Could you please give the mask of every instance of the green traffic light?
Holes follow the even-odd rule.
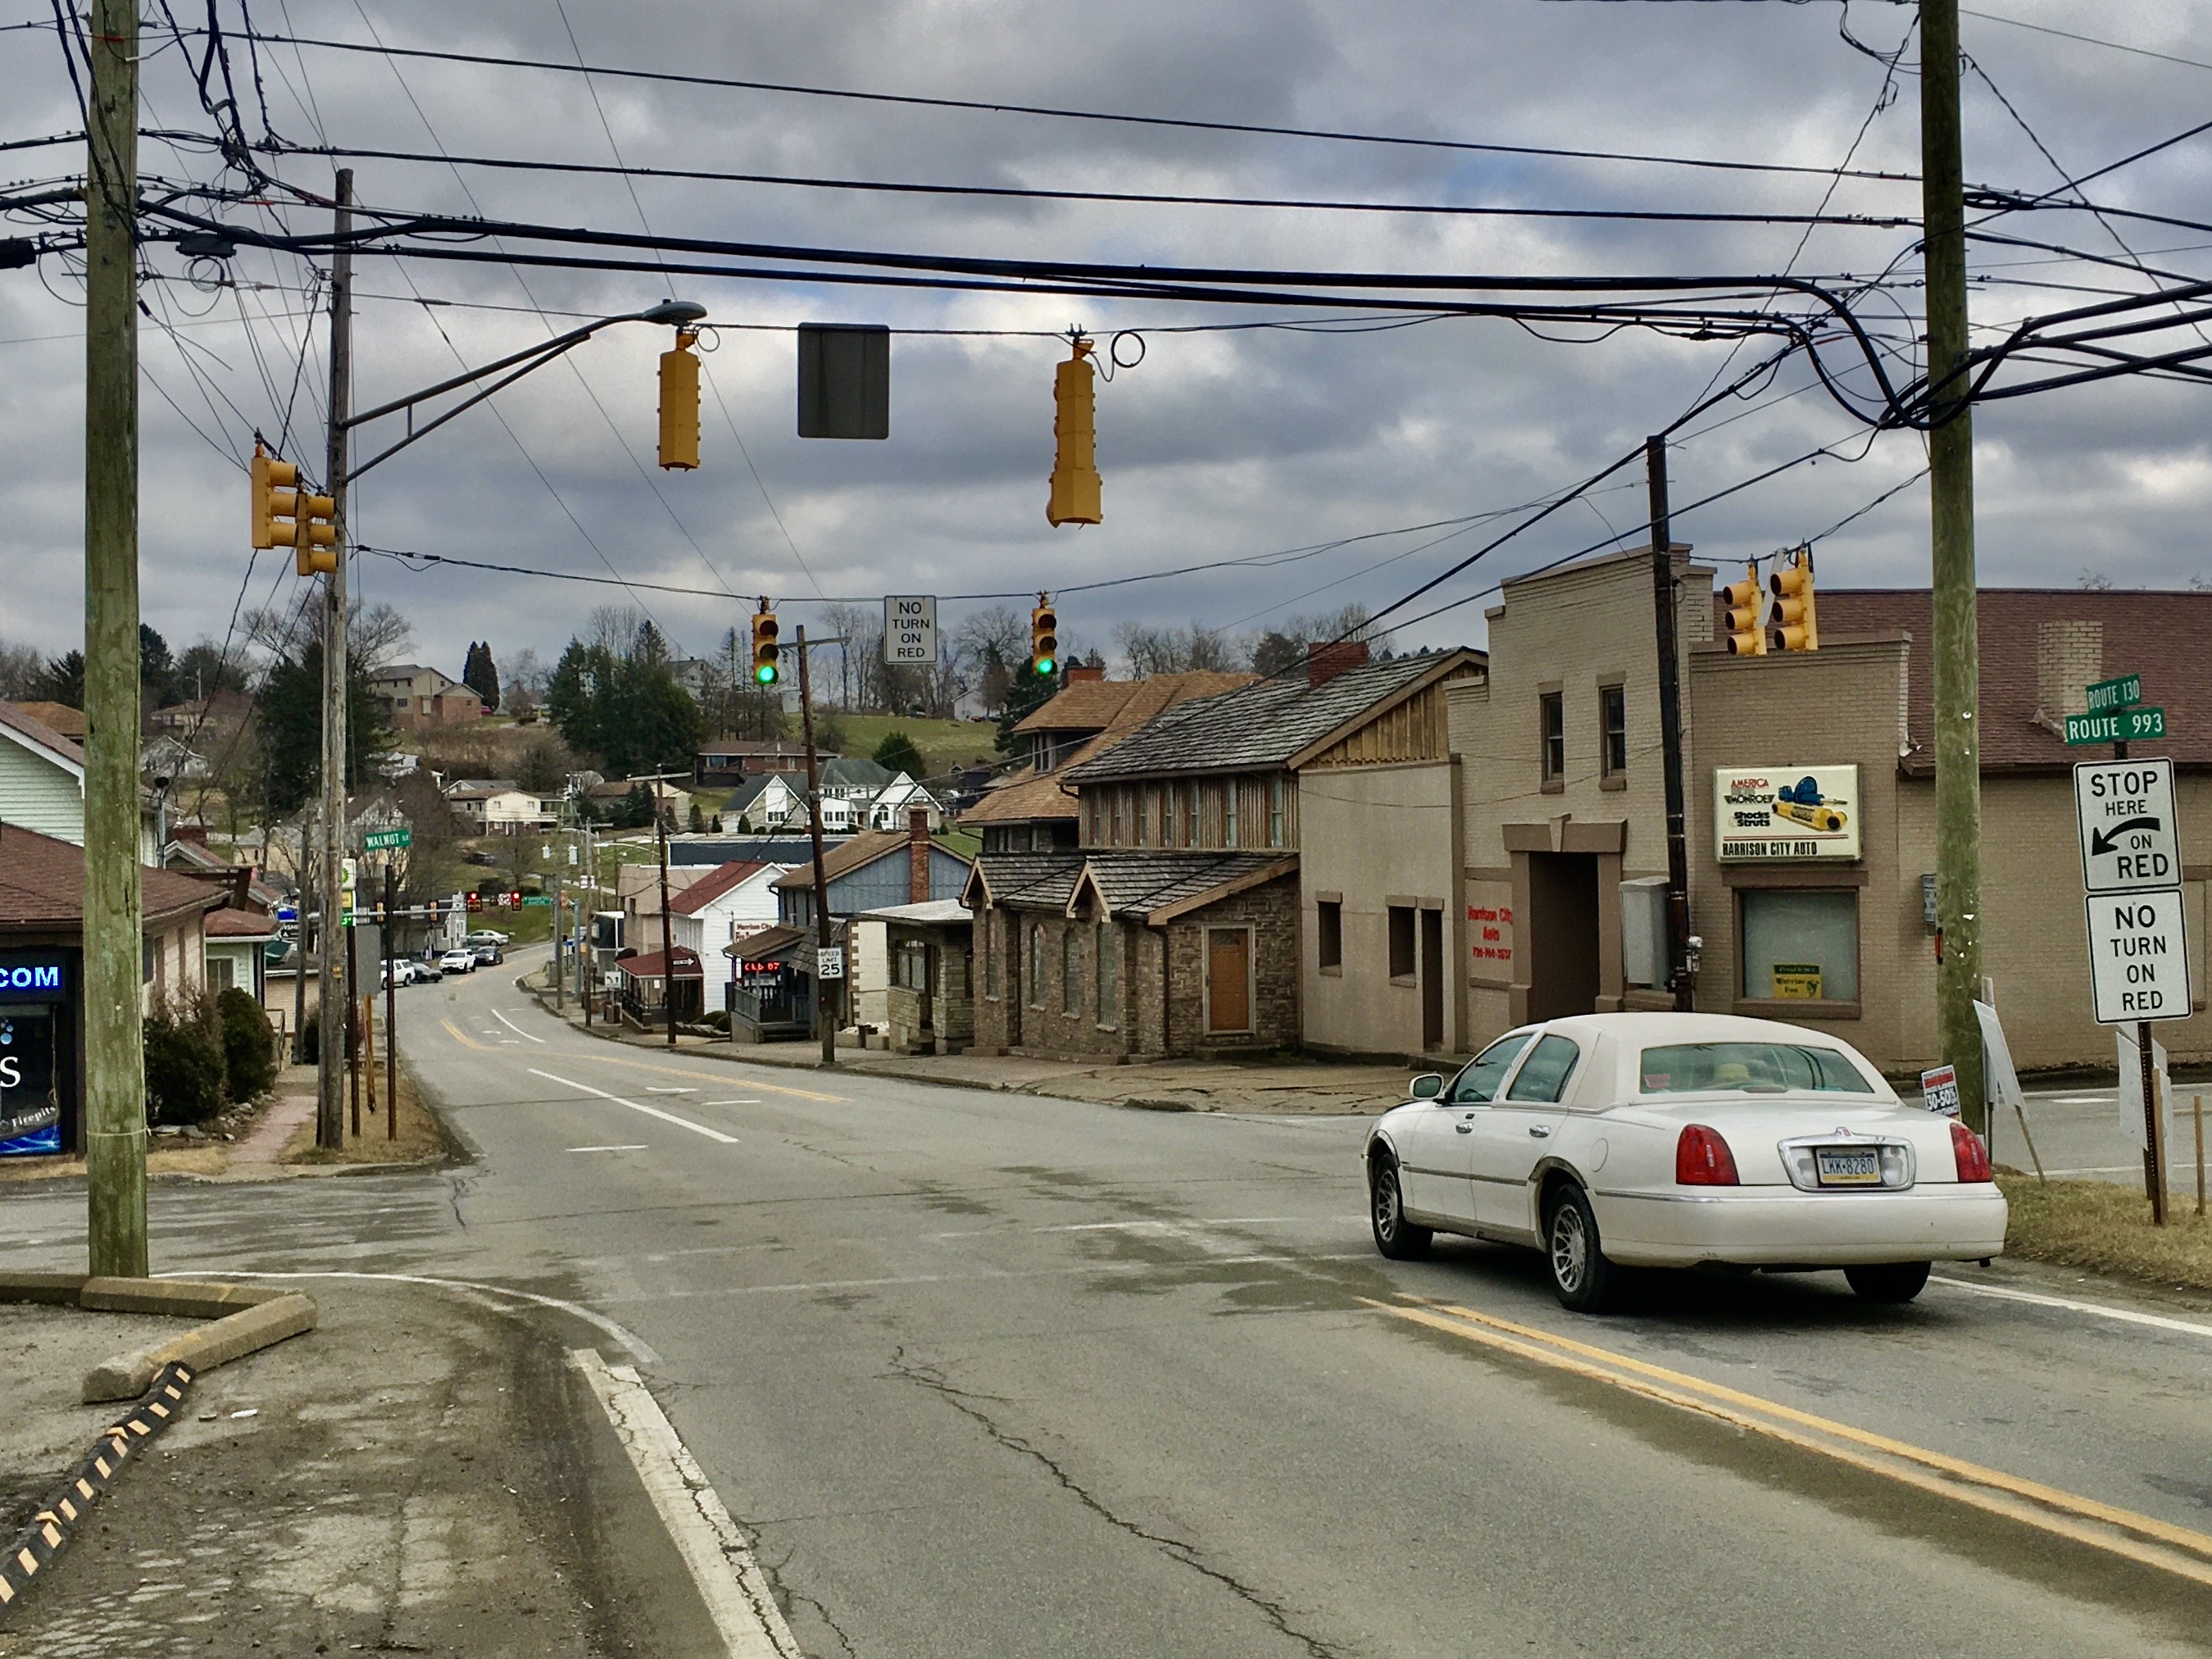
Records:
[[[1054,659],[1048,655],[1036,659],[1034,666],[1034,672],[1041,677],[1049,677],[1055,672],[1056,665]]]
[[[756,667],[756,678],[758,684],[764,685],[774,684],[778,678],[778,671],[775,665],[764,664]]]

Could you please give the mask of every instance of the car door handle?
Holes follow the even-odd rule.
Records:
[[[1528,1133],[1534,1138],[1548,1138],[1552,1132],[1548,1126],[1533,1125],[1528,1127]]]
[[[1462,1134],[1468,1134],[1472,1133],[1473,1127],[1472,1123],[1462,1123],[1455,1126],[1455,1132]]]

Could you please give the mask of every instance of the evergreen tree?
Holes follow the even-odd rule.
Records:
[[[464,684],[477,693],[489,712],[497,712],[501,706],[501,692],[499,675],[487,641],[471,642],[467,650],[462,678]]]
[[[895,730],[887,732],[871,757],[877,763],[895,773],[903,772],[910,778],[919,781],[925,775],[926,763],[918,748],[905,732]]]
[[[1013,728],[1024,718],[1051,699],[1061,687],[1059,675],[1039,676],[1026,659],[1011,675],[1005,705],[1000,715],[995,746],[1001,754],[1012,755],[1023,741],[1015,737]]]
[[[316,793],[321,772],[322,644],[315,639],[296,653],[279,656],[268,669],[255,703],[255,716],[263,760],[262,794],[269,811],[281,817],[297,811]],[[382,702],[371,692],[367,669],[349,656],[346,788],[349,794],[360,789],[374,758],[388,746],[389,734]]]

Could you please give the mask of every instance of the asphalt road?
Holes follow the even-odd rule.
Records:
[[[1660,1281],[1620,1316],[1581,1321],[1557,1308],[1531,1260],[1488,1246],[1443,1244],[1427,1263],[1382,1262],[1364,1226],[1356,1121],[1175,1115],[667,1057],[568,1034],[514,990],[507,969],[403,994],[402,1040],[478,1155],[456,1172],[224,1188],[161,1187],[152,1201],[160,1267],[397,1273],[499,1283],[578,1305],[611,1358],[629,1340],[669,1416],[756,1545],[808,1653],[895,1656],[1969,1655],[2193,1653],[2212,1645],[2212,1571],[2195,1579],[1925,1490],[1870,1458],[1855,1462],[1656,1400],[1604,1377],[1392,1313],[1422,1297],[1566,1337],[1686,1384],[1721,1384],[1814,1422],[1879,1435],[2183,1528],[2212,1524],[2212,1419],[2203,1409],[2212,1319],[2025,1268],[1948,1273],[1911,1308],[1865,1308],[1833,1276]],[[0,1248],[27,1265],[68,1265],[82,1250],[81,1197],[8,1199]],[[2065,1298],[2150,1309],[2161,1325],[2055,1304]]]

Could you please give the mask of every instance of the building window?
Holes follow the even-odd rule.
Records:
[[[233,959],[226,956],[209,958],[207,964],[209,989],[218,994],[233,988],[234,981],[234,964]]]
[[[1416,910],[1411,906],[1391,905],[1388,908],[1389,935],[1389,975],[1394,980],[1413,978],[1417,970],[1416,935]]]
[[[1285,846],[1285,788],[1283,776],[1277,775],[1269,779],[1268,846],[1278,848]]]
[[[1240,791],[1240,781],[1233,777],[1223,781],[1224,796],[1224,847],[1233,849],[1238,847],[1238,800]]]
[[[1600,702],[1601,729],[1601,776],[1609,779],[1624,776],[1627,771],[1628,757],[1625,685],[1614,684],[1600,688]]]
[[[1030,1006],[1042,1009],[1044,1001],[1043,982],[1044,939],[1042,923],[1032,922],[1030,933],[1029,974],[1029,1001]]]
[[[1342,963],[1342,902],[1318,901],[1316,933],[1319,968],[1324,971],[1341,971]]]
[[[1540,696],[1540,720],[1542,781],[1547,783],[1563,781],[1565,771],[1564,696],[1559,692],[1548,692]]]
[[[1072,925],[1063,928],[1061,944],[1061,973],[1062,1012],[1072,1017],[1079,1013],[1082,1004],[1082,972],[1078,930]]]
[[[1097,994],[1097,1023],[1104,1028],[1118,1024],[1117,958],[1115,933],[1112,923],[1109,920],[1096,925],[1094,939]]]
[[[1195,847],[1204,844],[1207,838],[1201,810],[1201,787],[1194,781],[1188,786],[1186,819],[1186,845]]]
[[[1005,934],[1000,918],[994,913],[987,913],[984,943],[985,994],[988,1000],[997,1000],[1000,997],[1000,958],[999,947],[1003,944]]]
[[[1858,998],[1858,891],[1855,889],[1813,890],[1746,889],[1739,892],[1741,938],[1742,996],[1751,1000],[1856,1001]]]

